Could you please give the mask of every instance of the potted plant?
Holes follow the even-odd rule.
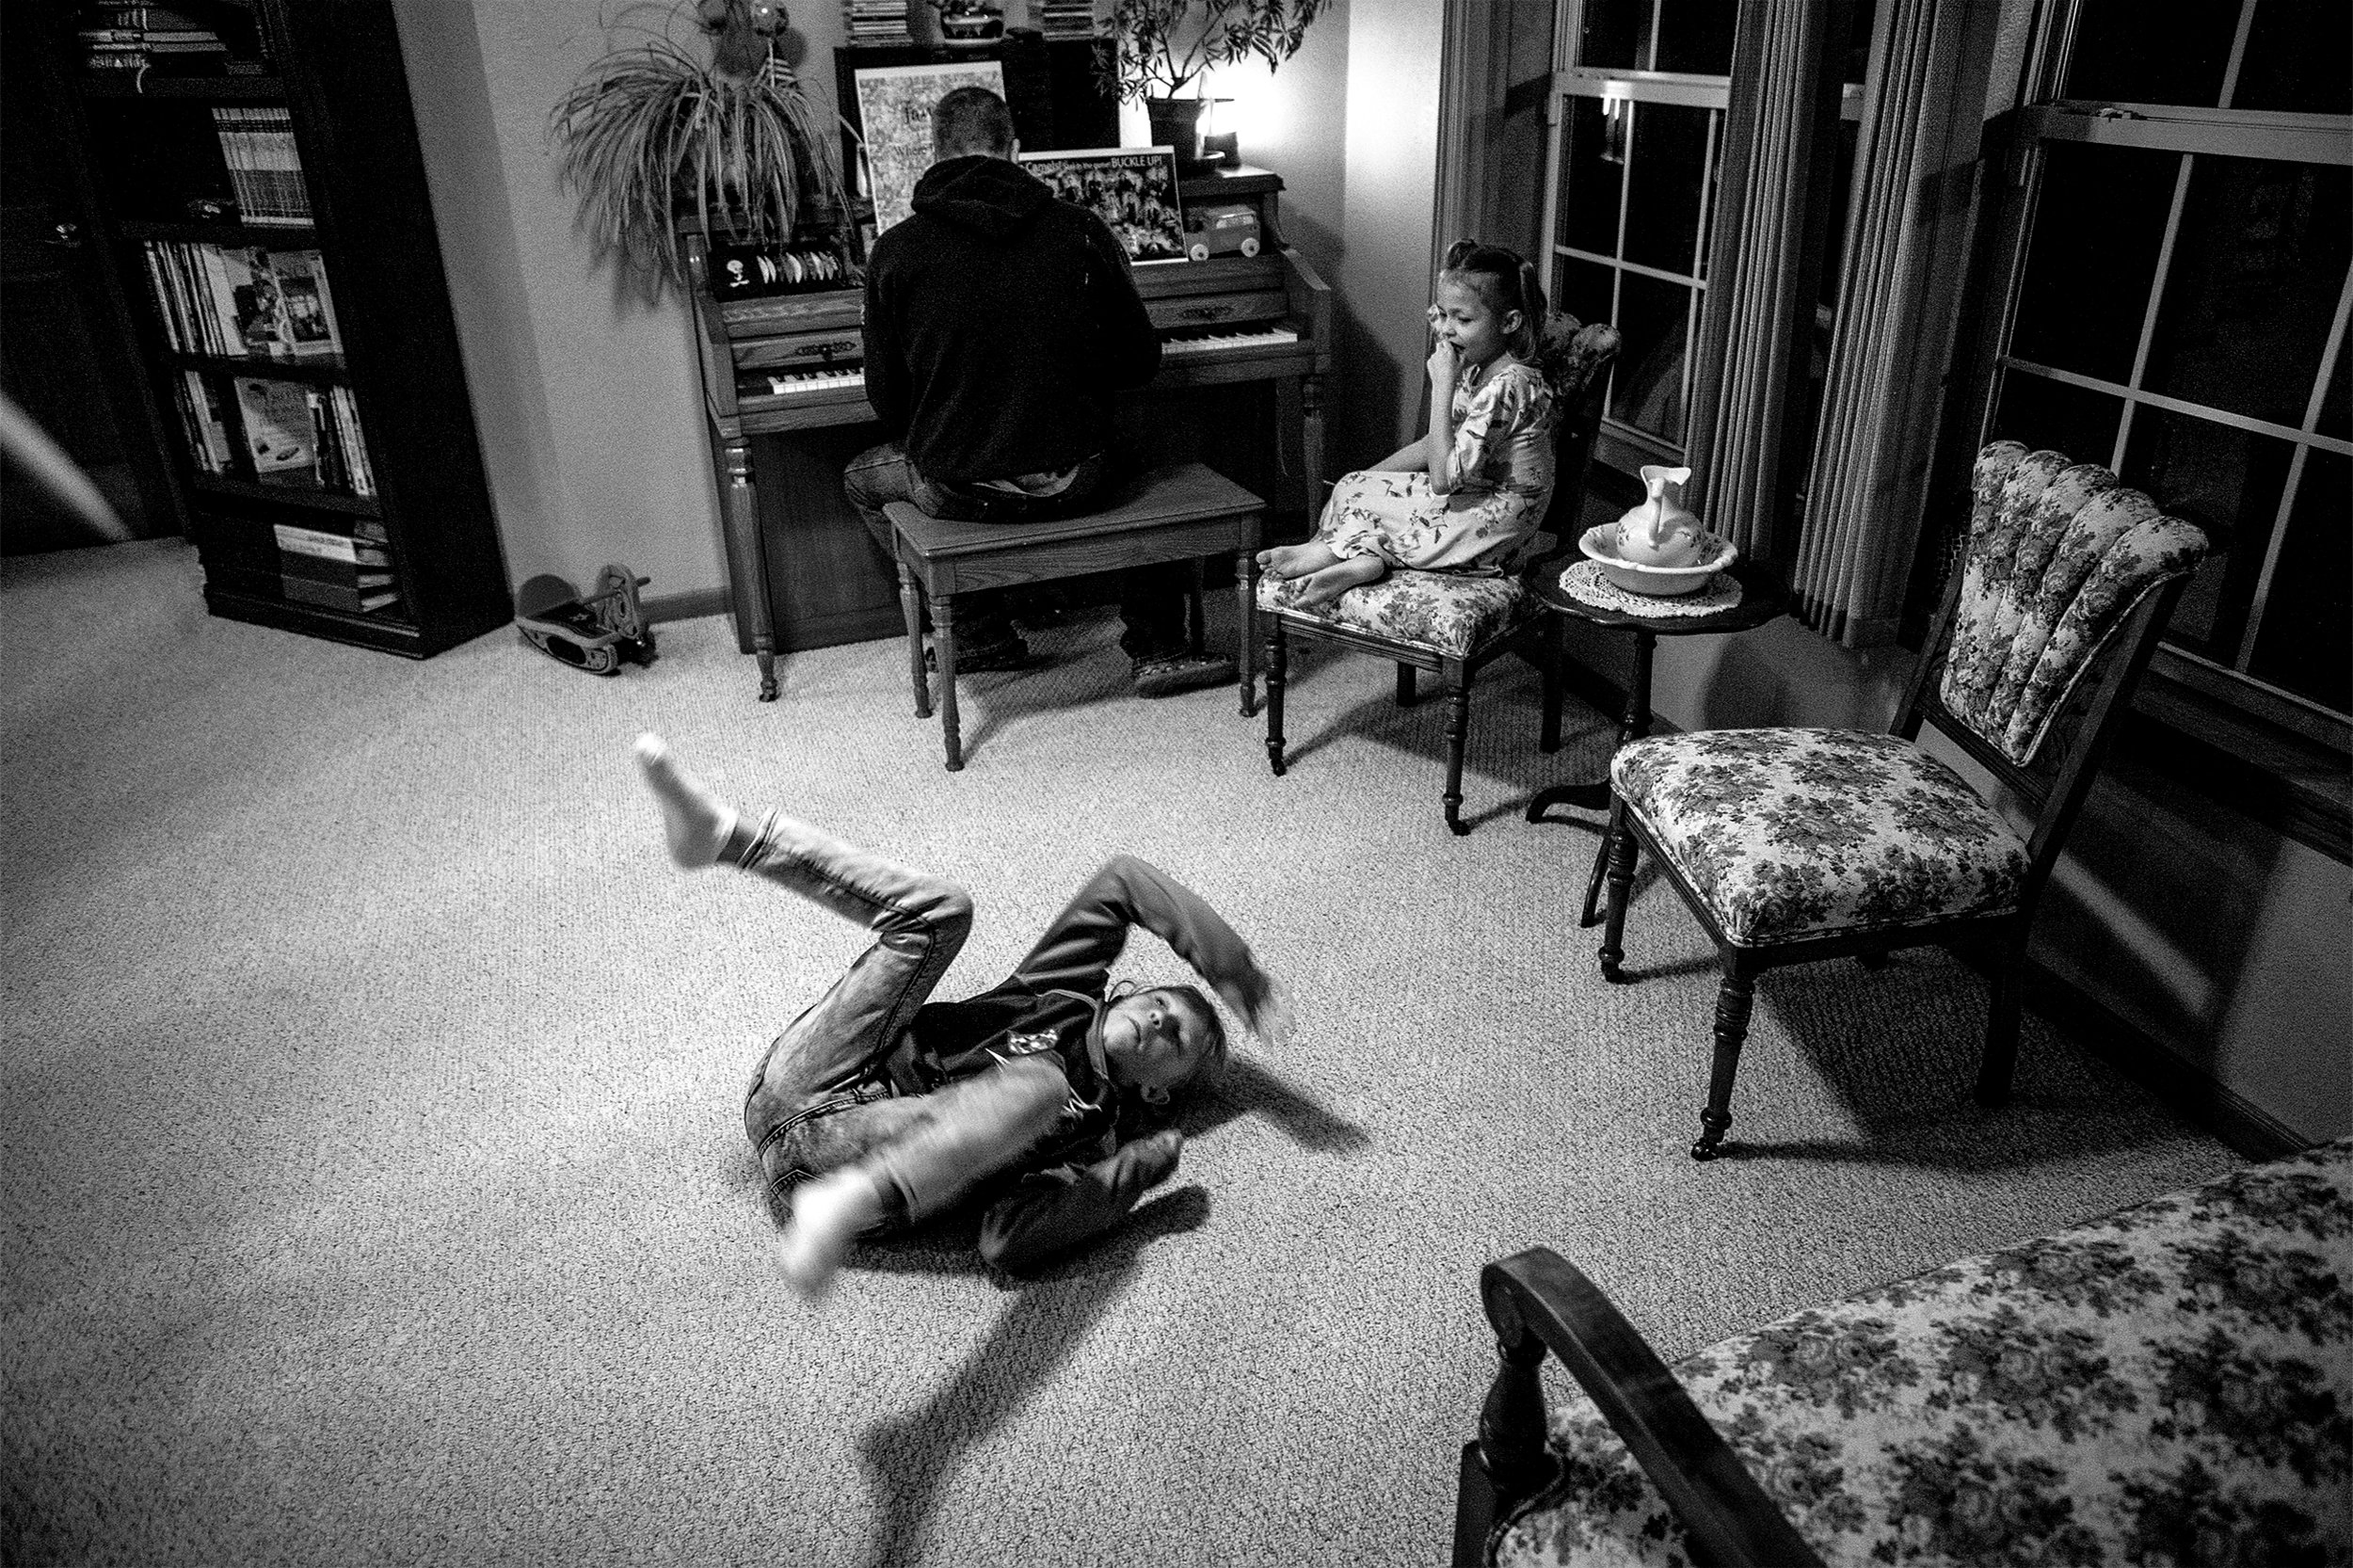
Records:
[[[1096,55],[1097,77],[1121,102],[1144,101],[1155,144],[1174,145],[1182,163],[1198,164],[1203,84],[1209,70],[1255,57],[1265,59],[1271,72],[1299,51],[1307,28],[1331,0],[1114,0]],[[1177,96],[1190,85],[1192,97]]]
[[[819,116],[776,47],[790,22],[783,5],[765,0],[680,0],[672,20],[689,14],[711,42],[711,60],[704,64],[661,32],[645,44],[615,50],[587,68],[550,113],[549,133],[558,151],[560,178],[579,203],[578,220],[600,263],[610,257],[655,296],[688,282],[677,223],[691,211],[707,234],[728,232],[750,244],[783,244],[801,227],[834,221],[845,207],[838,168]]]

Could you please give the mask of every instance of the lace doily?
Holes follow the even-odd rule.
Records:
[[[1607,580],[1599,563],[1589,559],[1573,564],[1560,575],[1560,586],[1573,598],[1594,607],[1617,613],[1654,618],[1706,616],[1738,605],[1743,594],[1737,580],[1721,573],[1706,587],[1684,596],[1657,596],[1626,592]]]

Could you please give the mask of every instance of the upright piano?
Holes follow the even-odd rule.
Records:
[[[860,290],[852,285],[730,301],[713,296],[711,250],[701,233],[686,232],[709,432],[722,504],[738,649],[758,659],[760,700],[776,698],[775,653],[901,633],[895,584],[839,488],[843,460],[881,438],[863,390]],[[1277,175],[1241,166],[1181,181],[1185,208],[1246,206],[1256,210],[1261,240],[1257,252],[1138,265],[1137,287],[1163,341],[1162,366],[1151,385],[1127,397],[1121,412],[1122,436],[1150,462],[1194,456],[1244,484],[1271,485],[1273,509],[1312,518],[1321,500],[1323,379],[1330,371],[1333,331],[1329,288],[1280,235]]]

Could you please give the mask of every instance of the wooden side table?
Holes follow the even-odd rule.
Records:
[[[1743,559],[1727,573],[1742,587],[1739,602],[1705,615],[1644,615],[1604,608],[1573,596],[1561,585],[1557,569],[1538,573],[1529,585],[1554,614],[1601,628],[1630,631],[1634,636],[1633,666],[1615,744],[1618,748],[1649,733],[1654,716],[1650,706],[1654,653],[1658,637],[1742,632],[1764,624],[1783,615],[1787,603],[1787,588],[1772,567]],[[1527,808],[1526,820],[1538,822],[1551,807],[1561,804],[1606,811],[1612,803],[1607,769],[1599,781],[1550,786],[1537,792]],[[1608,856],[1609,840],[1606,829],[1590,874],[1578,924],[1588,929],[1598,922],[1596,909]],[[1547,731],[1557,733],[1557,713],[1547,713]],[[1558,663],[1560,620],[1552,628]]]
[[[1076,516],[1022,522],[973,522],[934,519],[904,501],[889,504],[917,716],[930,717],[931,707],[920,625],[923,601],[930,603],[947,769],[960,771],[963,761],[955,681],[955,600],[961,593],[1233,552],[1241,616],[1237,660],[1242,715],[1252,714],[1257,562],[1266,504],[1259,497],[1198,462],[1154,470],[1104,494],[1102,509]],[[1190,633],[1194,652],[1200,651],[1201,625],[1197,586]]]

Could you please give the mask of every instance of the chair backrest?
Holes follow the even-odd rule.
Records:
[[[2073,463],[2062,454],[2003,440],[1985,447],[1975,464],[1970,534],[1894,728],[1915,736],[1922,721],[1935,724],[2039,811],[2031,852],[2045,866],[2089,782],[2090,774],[2190,575],[2207,552],[2206,536],[2098,465]]]
[[[1579,324],[1574,316],[1557,312],[1548,317],[1538,345],[1535,360],[1548,381],[1556,401],[1556,464],[1554,487],[1541,531],[1572,547],[1580,531],[1577,527],[1611,364],[1621,348],[1621,334],[1608,323]]]

